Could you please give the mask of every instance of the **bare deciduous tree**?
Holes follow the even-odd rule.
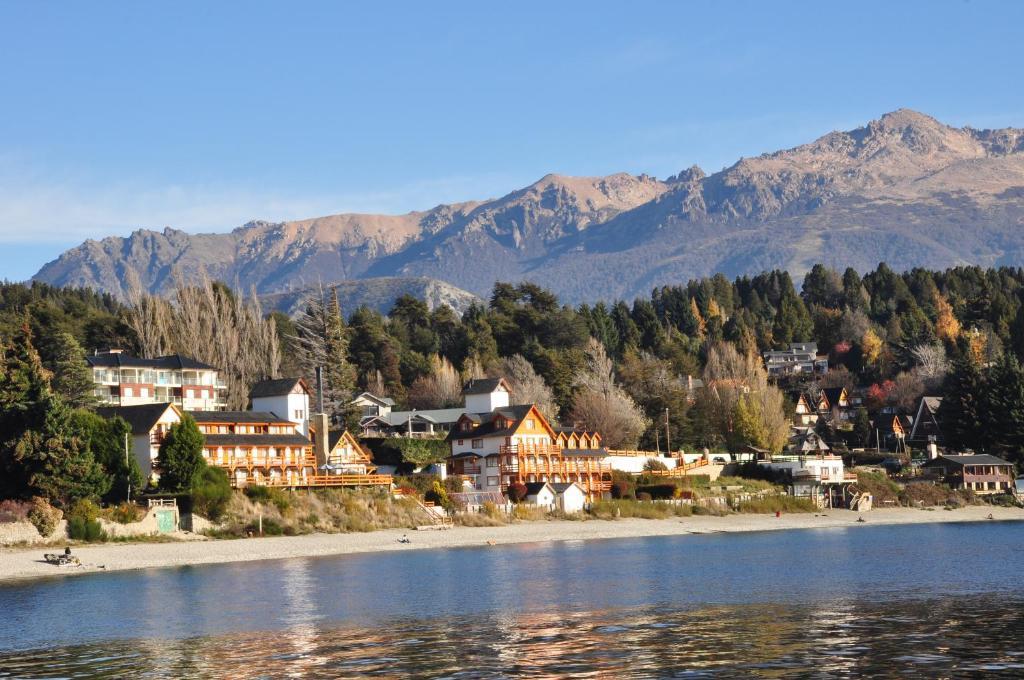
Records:
[[[170,353],[179,353],[218,368],[227,386],[227,406],[233,409],[244,409],[247,405],[250,386],[260,379],[277,376],[280,364],[280,352],[276,330],[272,321],[265,319],[254,292],[248,301],[222,284],[213,282],[202,273],[196,284],[188,285],[178,276],[173,301],[145,293],[136,285],[130,286],[128,323],[138,336],[143,356],[157,356]]]
[[[458,372],[447,358],[436,355],[430,357],[431,371],[428,375],[422,376],[415,380],[410,388],[408,395],[410,406],[419,409],[430,409],[454,407],[461,403],[461,393],[462,383]]]
[[[635,448],[649,421],[635,402],[615,382],[612,362],[607,355],[602,344],[592,338],[587,347],[588,360],[586,368],[576,375],[578,390],[573,400],[569,415],[573,425],[601,433],[605,445],[610,448]]]
[[[495,373],[495,377],[503,377],[510,384],[512,401],[517,404],[535,404],[544,416],[550,420],[556,419],[558,414],[558,408],[552,391],[541,376],[537,374],[530,362],[521,355],[517,354],[502,359]]]
[[[916,370],[924,384],[925,388],[933,391],[939,387],[950,369],[950,363],[947,357],[945,349],[940,343],[918,345],[912,350],[912,354],[918,365]]]

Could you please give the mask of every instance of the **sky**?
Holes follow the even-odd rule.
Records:
[[[696,163],[710,173],[749,156],[806,143],[834,129],[852,129],[901,106],[920,110],[954,126],[1024,127],[1023,51],[1019,48],[1024,6],[1021,2],[627,2],[298,2],[48,3],[8,0],[0,4],[0,279],[21,280],[81,241],[169,226],[188,231],[227,231],[255,219],[290,220],[344,212],[400,213],[448,202],[501,196],[551,173],[592,176],[624,171],[666,177]]]

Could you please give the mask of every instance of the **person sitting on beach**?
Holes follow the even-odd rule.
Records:
[[[406,536],[408,535],[403,534],[403,536],[399,539],[398,540],[399,543],[407,543],[405,544],[411,543],[411,540]]]
[[[70,557],[71,555],[71,550],[70,546],[66,546],[64,553],[65,557]]]

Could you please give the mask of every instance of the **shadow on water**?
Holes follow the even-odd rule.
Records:
[[[360,555],[113,574],[0,587],[0,677],[71,677],[486,676],[618,675],[720,677],[818,675],[822,677],[1024,675],[1024,600],[1014,596],[1016,580],[1024,567],[1020,525],[945,525],[522,545],[499,548]]]

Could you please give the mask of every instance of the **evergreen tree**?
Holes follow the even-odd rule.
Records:
[[[171,426],[160,447],[157,463],[160,475],[158,487],[167,491],[178,492],[190,490],[206,466],[202,453],[204,438],[194,420],[186,414],[181,421]]]
[[[984,429],[987,451],[1015,462],[1020,462],[1024,453],[1024,369],[1013,354],[1004,354],[998,363],[991,369],[987,383],[988,389],[984,394],[985,408],[988,424]]]
[[[70,333],[64,332],[57,335],[55,342],[54,374],[52,388],[70,408],[79,408],[91,406],[95,401],[92,391],[94,387],[90,368],[87,363],[84,350]]]
[[[72,419],[95,459],[101,466],[111,481],[111,487],[103,498],[105,502],[116,503],[128,500],[128,489],[130,484],[132,498],[136,497],[144,488],[145,483],[137,459],[129,452],[126,456],[126,436],[130,441],[131,427],[124,419],[117,417],[106,419],[91,411],[81,409],[72,413]]]
[[[343,418],[355,387],[355,371],[350,363],[348,354],[349,332],[342,315],[336,289],[332,289],[330,296],[321,287],[307,299],[304,311],[295,322],[296,334],[292,339],[298,355],[303,374],[311,385],[315,385],[315,374],[318,367],[323,369],[324,379],[324,408],[327,413],[337,418]]]
[[[952,371],[947,378],[943,399],[938,412],[938,419],[947,445],[956,448],[969,448],[983,453],[985,447],[985,428],[988,420],[984,398],[988,388],[987,382],[975,363],[968,358],[956,362]]]

